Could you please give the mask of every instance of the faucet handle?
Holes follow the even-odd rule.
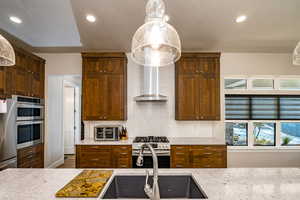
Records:
[[[150,185],[148,184],[149,174],[150,174],[149,170],[146,170],[146,176],[145,185]]]
[[[150,197],[154,194],[153,193],[151,186],[148,184],[149,174],[149,170],[146,170],[146,178],[145,183],[144,190],[148,197]]]

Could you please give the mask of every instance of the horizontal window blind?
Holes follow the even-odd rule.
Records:
[[[267,96],[265,95],[225,95],[225,119],[228,120],[300,120],[300,96],[294,96],[272,95]]]
[[[293,96],[289,97],[288,96],[284,97],[280,97],[280,119],[285,119],[287,120],[296,119],[300,120],[300,96],[296,97],[297,96]]]
[[[278,117],[278,109],[277,98],[275,97],[268,97],[258,96],[256,97],[250,97],[251,99],[251,113],[252,119],[277,119]]]
[[[245,96],[227,96],[225,100],[225,111],[226,119],[230,120],[231,119],[249,119],[250,115],[250,98]]]

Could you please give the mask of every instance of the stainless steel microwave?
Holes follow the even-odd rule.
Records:
[[[96,126],[94,130],[94,139],[97,141],[114,141],[119,140],[120,134],[120,133],[122,126]]]

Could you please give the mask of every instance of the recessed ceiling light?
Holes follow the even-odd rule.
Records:
[[[246,21],[247,17],[248,16],[242,15],[240,16],[239,16],[236,18],[236,22],[239,23]]]
[[[86,15],[86,20],[92,23],[96,21],[96,17],[92,15]]]
[[[13,16],[12,16],[8,18],[10,19],[10,20],[15,23],[20,24],[22,23],[22,20],[20,18]]]

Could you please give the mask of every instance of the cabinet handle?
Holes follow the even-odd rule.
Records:
[[[125,165],[121,165],[120,168],[127,168],[129,166]]]
[[[185,147],[174,147],[177,149],[183,149]]]
[[[206,152],[208,153],[203,153],[203,155],[212,155],[214,153],[210,153]]]
[[[105,117],[104,115],[104,119],[107,119],[106,115]]]
[[[120,154],[122,155],[128,155],[128,153],[124,152],[122,153]]]
[[[176,152],[176,155],[185,155],[185,153]]]
[[[93,159],[90,160],[92,161],[99,161],[99,159],[97,158]]]
[[[183,167],[183,165],[178,165],[177,163],[176,167]]]

